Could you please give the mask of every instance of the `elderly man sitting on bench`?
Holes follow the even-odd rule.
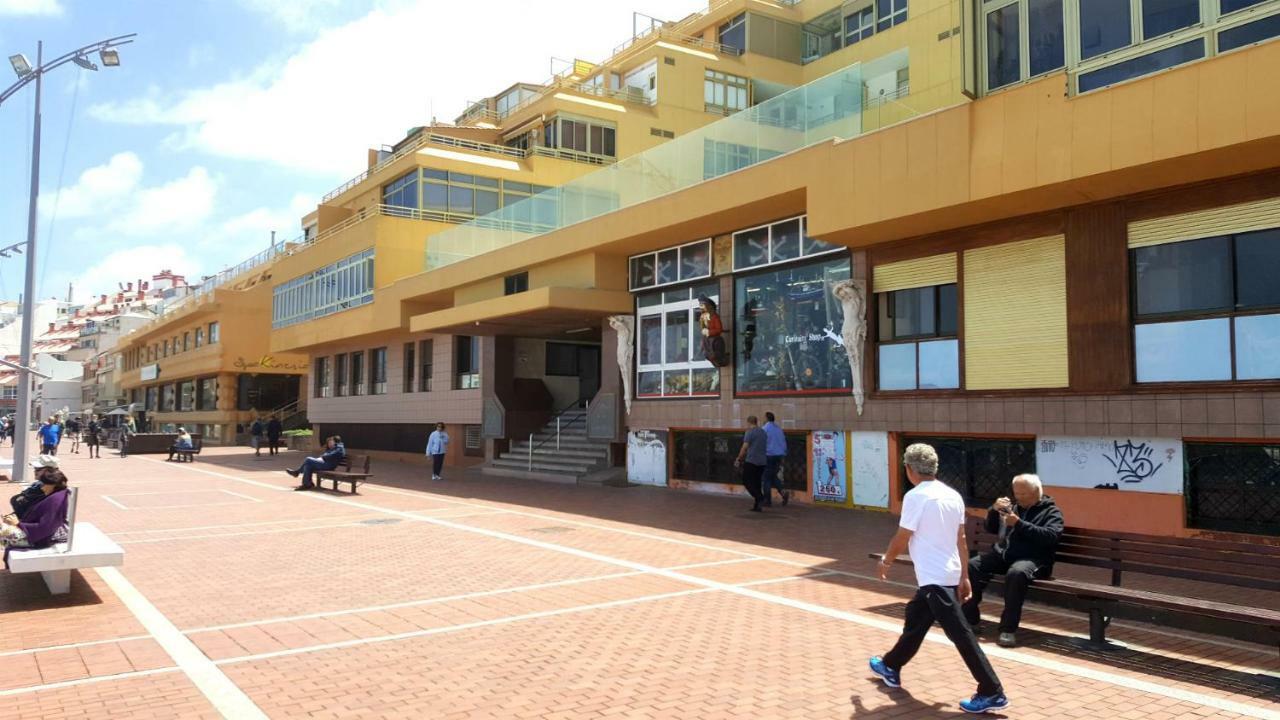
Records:
[[[995,574],[1005,575],[1005,599],[999,627],[998,644],[1003,647],[1014,647],[1024,601],[1032,580],[1051,576],[1056,548],[1064,528],[1064,517],[1052,498],[1044,495],[1040,478],[1032,473],[1015,476],[1012,484],[1015,503],[1006,497],[998,498],[989,511],[985,522],[987,532],[998,535],[998,541],[994,548],[973,557],[969,560],[972,597],[961,607],[966,619],[976,632],[980,622],[979,605],[986,587]]]

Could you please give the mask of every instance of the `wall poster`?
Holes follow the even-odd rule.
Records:
[[[1045,485],[1053,486],[1177,494],[1183,493],[1184,473],[1181,440],[1176,440],[1126,437],[1038,437],[1036,443],[1036,471]]]
[[[663,431],[641,430],[633,430],[628,432],[627,463],[627,478],[630,483],[663,486],[667,486],[667,460],[666,441],[667,433]]]
[[[815,430],[812,434],[812,446],[813,498],[815,502],[848,505],[847,459],[846,433],[839,431],[825,431]]]
[[[851,433],[851,458],[853,489],[853,503],[858,506],[880,508],[889,508],[889,478],[888,433],[879,431],[862,431]]]

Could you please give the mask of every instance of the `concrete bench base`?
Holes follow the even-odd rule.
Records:
[[[94,525],[82,522],[75,525],[72,539],[73,547],[68,550],[64,542],[47,548],[37,549],[16,549],[11,551],[9,557],[9,570],[13,573],[40,572],[52,595],[69,593],[71,572],[74,569],[123,565],[124,550]]]

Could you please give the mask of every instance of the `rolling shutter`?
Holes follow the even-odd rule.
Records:
[[[1068,361],[1065,263],[1065,237],[1058,235],[965,251],[963,293],[964,317],[965,388],[971,390],[987,390],[1066,387],[1068,383]]]
[[[1280,197],[1128,223],[1128,246],[1132,249],[1162,244],[1280,227]]]
[[[875,266],[873,270],[873,292],[877,293],[957,283],[957,257],[955,253],[943,254],[889,263]]]

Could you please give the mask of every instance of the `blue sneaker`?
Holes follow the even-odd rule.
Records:
[[[881,677],[885,685],[892,688],[900,688],[900,678],[899,671],[892,669],[885,665],[880,656],[874,656],[870,658],[869,664],[871,671]]]
[[[993,711],[1003,710],[1010,707],[1010,703],[1004,694],[998,694],[985,696],[977,694],[973,695],[970,699],[961,701],[960,706],[964,712],[972,714],[980,714]]]

